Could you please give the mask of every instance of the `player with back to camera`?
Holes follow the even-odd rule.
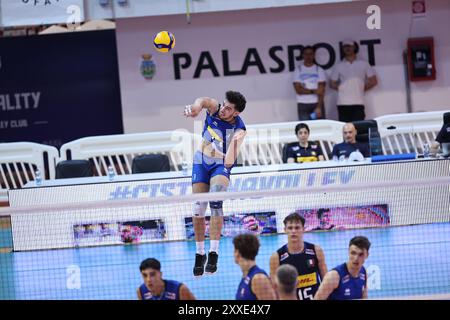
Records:
[[[298,278],[297,292],[299,300],[312,300],[319,287],[321,281],[327,272],[327,268],[325,260],[325,256],[322,249],[317,245],[303,241],[305,219],[297,213],[290,213],[284,220],[285,231],[288,239],[287,243],[271,255],[270,260],[270,271],[271,279],[275,279],[276,275],[276,271],[280,265],[288,264],[294,266],[297,270],[299,275]]]
[[[234,260],[236,264],[238,264],[242,272],[242,278],[236,293],[236,300],[276,300],[276,295],[274,289],[266,272],[257,266],[255,260],[259,250],[260,245],[258,237],[251,233],[243,233],[233,238],[234,252]]]
[[[192,175],[192,185],[193,193],[218,192],[226,192],[230,179],[230,171],[236,163],[239,150],[246,134],[246,127],[239,115],[245,109],[246,99],[241,93],[234,91],[227,91],[222,105],[215,99],[204,97],[196,99],[192,105],[187,105],[183,114],[187,117],[197,117],[203,109],[207,110],[202,135],[202,143],[200,149],[195,152],[194,157]],[[196,245],[196,254],[193,272],[194,276],[202,276],[204,272],[211,274],[217,271],[219,244],[223,223],[223,201],[212,201],[209,203],[211,212],[210,227],[210,248],[207,259],[205,252],[205,214],[207,207],[207,202],[195,202],[194,207],[194,215],[193,220]]]
[[[276,273],[274,280],[274,287],[278,295],[279,300],[298,300],[297,290],[298,282],[298,273],[297,269],[293,266],[288,264],[283,264],[277,268]]]

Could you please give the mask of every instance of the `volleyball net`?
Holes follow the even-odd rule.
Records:
[[[281,188],[273,190],[228,192],[123,200],[62,204],[0,209],[0,299],[137,299],[137,287],[144,283],[139,267],[142,260],[155,257],[161,264],[162,278],[184,283],[197,299],[234,299],[242,274],[240,267],[235,262],[232,238],[243,233],[251,233],[259,237],[260,247],[255,262],[269,274],[269,257],[287,242],[283,221],[286,216],[295,212],[305,219],[304,240],[319,246],[323,249],[328,270],[348,261],[349,239],[359,235],[367,237],[372,244],[365,264],[369,298],[393,299],[400,298],[450,298],[450,178],[414,179],[392,182],[371,182],[332,186],[292,188]],[[198,202],[223,201],[224,220],[219,250],[218,272],[198,279],[193,276],[196,247],[193,220],[193,203]],[[205,249],[209,250],[210,211],[206,212]]]

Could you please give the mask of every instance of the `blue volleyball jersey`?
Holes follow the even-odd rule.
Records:
[[[260,273],[261,273],[267,276],[267,273],[256,265],[251,268],[250,269],[246,277],[243,277],[239,285],[236,295],[236,300],[257,300],[256,296],[253,292],[251,288],[252,281],[254,276]]]
[[[340,265],[333,269],[333,270],[337,271],[340,277],[339,285],[331,294],[328,299],[331,300],[340,300],[363,299],[363,291],[366,285],[367,281],[367,276],[366,269],[362,266],[357,277],[352,277],[348,271],[346,263]]]
[[[154,296],[150,291],[145,284],[145,283],[141,285],[139,289],[143,300],[179,300],[180,298],[179,292],[181,287],[182,283],[176,281],[168,280],[163,280],[165,284],[165,289],[163,293],[159,296]]]
[[[218,111],[213,114],[206,113],[206,117],[202,134],[203,139],[208,142],[212,144],[213,148],[225,154],[227,150],[228,145],[233,137],[235,131],[239,130],[246,130],[245,124],[239,116],[235,117],[235,122],[234,124],[221,120],[219,116],[219,111],[221,106],[219,103],[219,107]]]
[[[304,250],[296,255],[288,252],[287,244],[277,250],[280,265],[289,264],[295,267],[299,275],[298,278],[297,293],[299,300],[312,300],[320,285],[321,281],[320,273],[318,264],[319,262],[316,253],[314,244],[304,242]]]

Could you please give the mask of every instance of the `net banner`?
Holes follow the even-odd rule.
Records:
[[[315,209],[299,209],[294,211],[296,212],[305,218],[305,231],[339,230],[358,228],[379,227],[389,226],[390,222],[388,206],[386,203],[381,205],[352,206],[348,207],[334,207],[328,208],[324,207]]]
[[[133,244],[149,242],[153,240],[165,240],[167,235],[166,236],[165,223],[160,219],[148,219],[150,220],[136,221],[119,221],[77,224],[73,226],[74,247],[95,246],[103,245],[126,244]]]
[[[259,235],[277,234],[277,220],[275,212],[258,212],[254,213],[234,214],[224,217],[224,224],[223,231],[221,236],[226,237],[233,237],[241,233],[250,232]],[[194,240],[193,218],[190,216],[185,218],[186,240]],[[209,238],[209,226],[210,218],[209,216],[205,218],[206,222],[205,238]]]
[[[259,172],[257,168],[245,168],[248,172],[232,174],[228,191],[234,192],[258,191],[302,187],[310,188],[324,186],[342,186],[368,182],[391,181],[425,178],[436,178],[450,175],[450,160],[416,160],[414,161],[361,165],[342,165],[332,161],[325,163],[323,168],[313,169],[303,169],[300,164],[298,170],[266,172]],[[81,203],[89,201],[119,200],[177,196],[191,194],[192,192],[190,176],[181,178],[147,180],[103,183],[95,183],[96,176],[92,178],[92,183],[73,185],[32,188],[9,190],[9,201],[11,207],[72,203]]]

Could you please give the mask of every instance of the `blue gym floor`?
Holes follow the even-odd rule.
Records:
[[[136,288],[142,283],[139,271],[140,261],[148,257],[155,257],[161,261],[164,278],[177,280],[186,284],[198,299],[233,299],[241,277],[240,268],[233,262],[233,247],[231,238],[223,238],[221,242],[218,274],[195,279],[192,275],[195,247],[195,241],[173,242],[123,246],[111,246],[90,248],[8,253],[0,255],[0,299],[136,299]],[[320,245],[324,250],[329,269],[347,260],[348,241],[355,235],[365,235],[373,243],[365,266],[379,266],[379,277],[378,288],[369,290],[369,297],[384,297],[437,294],[450,293],[450,223],[435,224],[332,232],[309,233],[305,234],[305,240]],[[261,247],[256,263],[269,272],[269,257],[275,250],[286,242],[286,235],[261,236]],[[66,268],[70,265],[78,265],[81,271],[81,289],[67,289],[67,281]]]

